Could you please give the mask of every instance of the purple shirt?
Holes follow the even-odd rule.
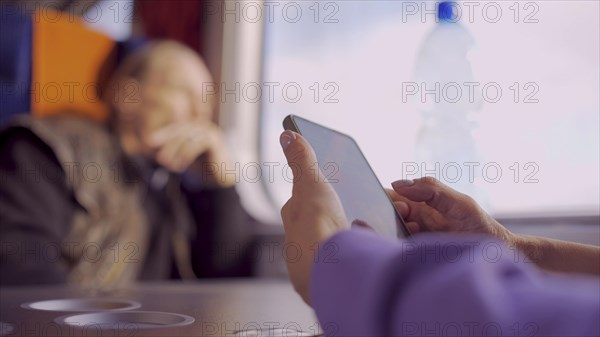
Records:
[[[583,336],[600,336],[600,278],[577,275],[552,274],[541,271],[521,253],[489,237],[445,234],[423,234],[415,236],[412,241],[394,241],[381,238],[363,230],[340,232],[321,246],[311,276],[311,297],[315,311],[326,336]]]

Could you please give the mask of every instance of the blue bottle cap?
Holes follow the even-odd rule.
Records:
[[[456,15],[453,11],[453,7],[457,6],[456,2],[452,1],[443,1],[438,4],[438,8],[437,15],[438,13],[438,18],[441,22],[456,21]]]

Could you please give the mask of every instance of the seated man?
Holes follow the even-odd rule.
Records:
[[[242,208],[233,184],[235,177],[220,174],[222,168],[230,167],[222,133],[213,120],[214,103],[203,95],[203,83],[213,81],[206,67],[194,51],[176,42],[157,42],[145,47],[124,60],[113,76],[104,94],[113,111],[110,126],[105,126],[76,117],[37,119],[25,116],[13,121],[0,133],[0,203],[1,217],[0,284],[13,285],[69,282],[89,287],[113,287],[137,280],[248,275],[251,269],[243,254],[250,241],[249,218]]]

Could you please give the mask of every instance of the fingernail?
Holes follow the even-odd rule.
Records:
[[[371,226],[364,221],[358,219],[354,219],[351,224],[351,228],[360,228],[367,229],[371,231],[375,231]]]
[[[283,149],[284,151],[296,138],[296,134],[291,131],[287,130],[283,132],[280,137],[280,142]]]
[[[401,180],[398,180],[394,182],[391,184],[393,188],[400,188],[410,186],[414,184],[414,180],[410,179],[405,179]]]

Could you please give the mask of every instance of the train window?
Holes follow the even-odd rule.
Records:
[[[262,79],[257,84],[262,90],[260,117],[260,163],[285,163],[278,141],[283,117],[292,112],[354,136],[384,185],[401,178],[432,176],[472,196],[496,216],[532,216],[597,215],[599,207],[599,95],[599,3],[592,1],[470,2],[447,3],[440,13],[436,2],[376,1],[292,2],[265,3],[262,19],[264,23]],[[291,190],[285,172],[276,172],[264,184],[277,209],[288,199]]]

